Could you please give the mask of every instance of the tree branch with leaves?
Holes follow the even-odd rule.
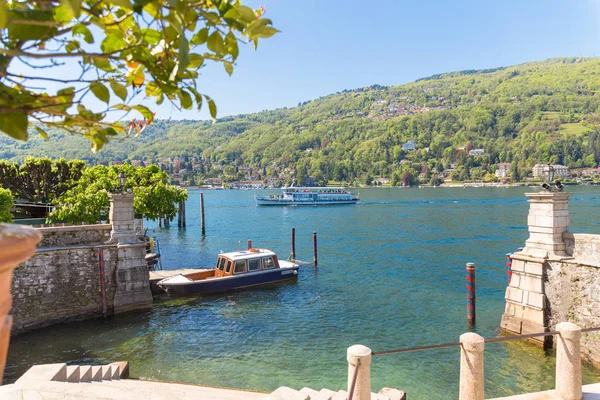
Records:
[[[43,138],[48,139],[44,126],[61,128],[90,139],[92,150],[99,150],[110,138],[140,133],[154,118],[153,110],[138,103],[144,98],[154,99],[158,105],[168,100],[179,109],[200,109],[206,105],[212,117],[216,118],[217,108],[213,99],[198,88],[199,71],[209,62],[221,63],[228,74],[232,74],[239,52],[239,45],[252,43],[256,49],[259,39],[268,38],[277,33],[270,20],[263,17],[264,7],[255,11],[235,0],[13,0],[8,2],[0,1],[0,130],[18,140],[27,140],[30,124]],[[79,69],[78,77],[63,78],[60,73],[64,67]],[[98,110],[89,106],[89,95],[98,98],[106,106]],[[124,118],[132,118],[130,112],[140,113],[143,123],[124,122]],[[48,85],[60,86],[55,92],[47,89]]]

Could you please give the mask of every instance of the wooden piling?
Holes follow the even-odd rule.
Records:
[[[178,214],[178,228],[181,228],[183,225],[182,220],[183,222],[183,202],[181,202],[179,203]]]
[[[294,260],[296,259],[295,244],[295,228],[292,228],[291,231],[291,259]]]
[[[201,235],[204,236],[205,234],[205,223],[204,204],[204,199],[202,191],[200,194],[200,202],[201,222]]]
[[[467,299],[467,317],[469,326],[474,326],[476,319],[476,296],[475,273],[475,267],[474,263],[466,263]]]
[[[317,267],[318,263],[317,252],[317,231],[313,232],[313,253],[314,267]]]
[[[186,228],[186,204],[185,202],[186,201],[182,202],[182,212],[183,210],[182,224],[183,228]]]

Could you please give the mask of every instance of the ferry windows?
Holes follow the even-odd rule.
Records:
[[[231,260],[227,260],[226,272],[228,275],[231,271],[232,266],[233,262]]]
[[[244,261],[236,261],[235,264],[234,273],[242,273],[246,271],[246,262]]]
[[[271,269],[275,267],[273,260],[271,257],[264,257],[263,260],[263,269]]]
[[[248,271],[255,271],[260,270],[261,266],[260,259],[250,259],[252,260],[248,260]]]

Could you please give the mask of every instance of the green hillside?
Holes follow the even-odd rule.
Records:
[[[299,177],[307,174],[321,180],[364,181],[376,176],[391,177],[397,182],[402,179],[414,182],[419,172],[426,172],[427,178],[452,167],[455,179],[482,179],[501,162],[511,163],[511,176],[524,178],[535,163],[558,163],[573,168],[596,167],[600,159],[600,58],[560,58],[497,69],[455,72],[428,77],[406,85],[386,87],[377,85],[345,91],[302,103],[295,107],[223,118],[216,123],[192,121],[158,122],[150,126],[141,137],[110,143],[99,154],[91,154],[86,140],[53,132],[50,142],[45,142],[34,133],[27,144],[0,135],[0,158],[19,160],[28,155],[87,159],[93,162],[121,159],[157,160],[168,157],[181,157],[201,164],[202,175],[217,175],[226,166],[224,174],[233,177],[240,167],[250,167],[273,176],[287,174]],[[409,140],[415,140],[417,150],[404,151],[401,146]],[[468,151],[474,148],[484,149],[484,156],[469,156]]]

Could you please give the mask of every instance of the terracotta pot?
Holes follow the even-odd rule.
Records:
[[[12,324],[12,316],[8,315],[12,304],[12,299],[10,291],[12,282],[12,272],[20,263],[28,259],[35,253],[37,243],[41,240],[42,236],[39,232],[32,228],[16,225],[0,224],[0,383],[1,385],[8,349],[8,345],[10,337],[10,331]]]

